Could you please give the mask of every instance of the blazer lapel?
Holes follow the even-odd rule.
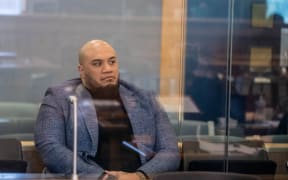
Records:
[[[130,121],[133,131],[134,137],[133,142],[136,143],[138,148],[144,152],[146,152],[145,145],[147,140],[150,141],[150,134],[145,129],[145,121],[144,117],[146,118],[148,114],[139,99],[135,94],[128,90],[123,87],[120,86],[120,96]],[[142,163],[146,162],[148,157],[146,157],[140,156],[141,161]]]
[[[97,150],[98,140],[98,126],[96,112],[92,97],[91,96],[87,89],[81,84],[76,88],[76,93],[78,97],[78,104],[79,116],[83,118],[87,129],[90,136],[92,140],[92,152],[90,152],[94,155],[95,154]]]
[[[125,87],[120,86],[120,96],[126,111],[128,116],[130,120],[134,135],[136,135],[141,134],[141,130],[139,126],[139,122],[140,116],[138,113],[139,105],[135,96],[129,91],[124,88]]]

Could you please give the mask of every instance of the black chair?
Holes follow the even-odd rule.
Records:
[[[0,173],[26,173],[27,166],[27,162],[23,160],[0,160]]]
[[[22,149],[22,147],[20,141],[16,139],[6,139],[0,138],[0,172],[11,173],[22,173],[26,172],[27,168],[27,162],[23,160]]]
[[[244,174],[259,175],[263,176],[267,175],[275,177],[274,176],[276,171],[277,165],[274,161],[270,160],[229,160],[228,163],[228,172],[239,173]],[[224,170],[224,160],[191,160],[189,164],[189,171],[204,171],[223,172]]]
[[[180,171],[176,172],[169,172],[158,174],[153,176],[153,180],[261,180],[261,178],[256,176],[240,174],[233,173],[215,172],[191,172]]]

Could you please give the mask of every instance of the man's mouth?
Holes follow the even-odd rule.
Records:
[[[101,81],[109,82],[113,82],[115,79],[115,77],[113,76],[107,76],[109,77],[102,78]]]

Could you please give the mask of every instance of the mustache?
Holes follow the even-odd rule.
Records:
[[[101,81],[109,79],[113,79],[113,80],[117,78],[114,76],[107,76],[105,77],[104,77],[100,79]]]

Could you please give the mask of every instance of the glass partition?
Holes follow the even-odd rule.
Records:
[[[40,103],[47,87],[60,83],[67,79],[80,77],[77,69],[78,59],[78,52],[83,43],[89,40],[96,39],[103,39],[111,43],[116,50],[120,60],[120,74],[121,78],[131,82],[139,87],[159,93],[159,85],[161,22],[161,0],[151,1],[137,1],[125,0],[117,1],[109,0],[105,1],[49,0],[16,0],[10,1],[2,0],[0,6],[0,76],[1,80],[0,107],[1,128],[0,134],[4,136],[13,136],[28,140],[33,140],[33,127]]]
[[[232,76],[231,107],[231,118],[235,119],[242,122],[241,128],[244,134],[245,140],[252,144],[248,148],[254,147],[253,153],[258,145],[258,152],[262,147],[267,157],[263,159],[267,159],[276,163],[276,167],[270,162],[261,162],[266,164],[266,168],[262,168],[260,172],[267,177],[275,172],[275,179],[280,179],[281,175],[287,174],[287,167],[284,166],[287,161],[288,143],[287,118],[287,68],[285,51],[287,51],[287,40],[286,36],[287,22],[287,5],[287,1],[279,0],[261,0],[245,1],[235,0],[234,7],[233,40],[232,47]],[[235,128],[231,127],[231,133],[233,134]],[[261,167],[258,162],[254,167],[257,168],[257,166]]]
[[[26,155],[33,162],[29,167],[28,172],[41,172],[43,165],[35,164],[35,160],[41,161],[33,146],[33,130],[39,107],[45,91],[48,87],[79,76],[77,68],[79,48],[88,40],[103,39],[111,43],[118,53],[120,65],[120,77],[143,89],[155,92],[159,101],[167,113],[178,137],[180,150],[183,160],[181,170],[204,170],[199,168],[214,163],[220,171],[234,171],[237,163],[252,160],[256,163],[272,160],[278,167],[268,164],[271,170],[260,169],[260,171],[272,173],[275,167],[275,179],[288,174],[285,164],[288,159],[288,122],[287,118],[288,106],[287,76],[288,58],[288,16],[286,0],[181,0],[177,1],[161,0],[93,0],[1,0],[0,5],[0,132],[0,138],[15,137],[22,141]],[[251,164],[241,164],[240,169]]]
[[[281,174],[288,174],[285,165],[287,161],[287,102],[287,69],[285,49],[287,49],[287,13],[285,7],[286,1],[252,0],[247,1],[235,0],[224,0],[218,1],[201,0],[197,1],[187,1],[187,16],[185,76],[185,95],[189,96],[198,108],[196,113],[190,113],[184,112],[184,119],[182,129],[184,134],[183,145],[184,151],[189,151],[190,157],[184,152],[184,167],[196,170],[220,170],[233,172],[241,170],[242,172],[257,173],[261,174],[263,178],[271,178],[271,174],[276,174],[275,178],[281,178]],[[186,126],[196,119],[200,120],[196,137]],[[208,130],[203,137],[202,124],[204,122],[213,127],[213,132]]]

